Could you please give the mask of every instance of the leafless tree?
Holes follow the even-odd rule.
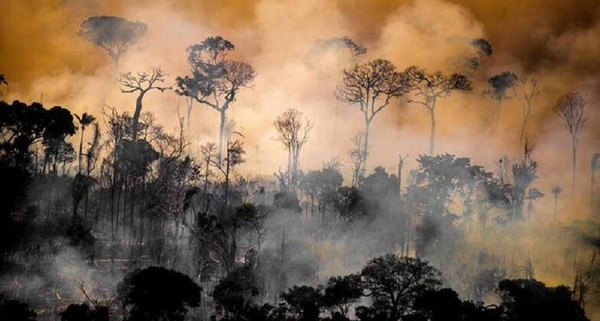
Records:
[[[563,120],[565,126],[571,136],[572,148],[572,191],[575,192],[576,157],[577,151],[577,145],[583,129],[586,126],[588,119],[585,113],[586,99],[583,94],[576,92],[570,92],[560,97],[556,103],[553,110],[558,117]]]
[[[532,102],[535,97],[539,95],[540,92],[538,87],[537,78],[523,78],[518,80],[518,81],[512,88],[514,96],[522,103],[523,109],[523,120],[520,133],[520,144],[523,144],[525,140],[526,127],[530,117],[532,109]]]
[[[130,72],[121,74],[119,81],[121,85],[121,93],[131,93],[138,92],[138,96],[136,100],[136,105],[132,120],[132,138],[134,141],[138,139],[139,120],[143,104],[143,98],[148,92],[154,89],[164,92],[164,90],[170,89],[170,87],[165,87],[158,85],[164,82],[165,74],[160,67],[155,67],[149,72],[138,72],[136,76]]]
[[[285,111],[273,122],[278,134],[277,140],[281,142],[284,145],[288,152],[288,163],[286,177],[286,185],[291,191],[295,191],[298,179],[298,165],[300,153],[302,148],[308,140],[310,132],[312,128],[312,123],[305,116],[303,119],[303,113],[295,109],[290,108]]]
[[[246,62],[227,60],[228,53],[234,49],[234,44],[218,36],[206,38],[203,42],[188,47],[187,51],[189,52],[188,61],[191,66],[192,74],[176,78],[177,86],[176,93],[182,96],[189,97],[200,103],[220,112],[220,121],[218,151],[218,160],[222,162],[223,148],[225,136],[226,112],[234,101],[239,90],[244,87],[249,87],[256,74],[252,66]]]
[[[441,71],[436,71],[430,74],[423,69],[417,66],[412,66],[404,70],[408,78],[411,91],[414,93],[413,97],[407,101],[411,103],[419,104],[426,108],[429,114],[431,127],[430,134],[429,155],[432,155],[434,151],[435,135],[436,126],[435,113],[438,98],[444,98],[448,96],[454,91],[467,91],[471,89],[471,82],[466,76],[456,73],[449,76],[443,75]]]
[[[335,95],[338,100],[344,103],[352,105],[358,105],[359,109],[363,115],[365,125],[362,166],[366,169],[366,162],[368,154],[368,149],[369,131],[371,123],[376,115],[389,105],[392,98],[397,98],[409,91],[409,85],[405,73],[396,71],[396,67],[390,61],[382,59],[378,59],[367,62],[355,64],[352,68],[345,69],[343,73],[343,78],[340,84],[336,87]]]

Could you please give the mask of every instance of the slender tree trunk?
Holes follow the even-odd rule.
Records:
[[[82,166],[82,156],[83,143],[85,127],[86,126],[82,125],[81,137],[80,140],[78,158],[78,173],[81,174]]]
[[[500,117],[502,101],[502,99],[498,99],[498,103],[496,107],[496,111],[494,117],[494,121],[493,127],[494,125],[494,130],[495,132],[498,128]]]
[[[292,181],[293,179],[293,153],[292,148],[293,148],[290,144],[288,152],[288,159],[287,178],[287,182],[288,185],[286,190],[293,191]]]
[[[192,106],[193,106],[193,100],[191,97],[187,99],[187,129],[188,135],[189,135],[191,131],[191,127],[190,123]]]
[[[591,173],[591,177],[590,196],[590,201],[591,211],[592,215],[595,214],[594,202],[594,198],[595,176],[595,171],[596,170],[592,169]]]
[[[295,194],[297,184],[298,176],[298,162],[300,150],[300,146],[294,145],[291,151],[292,155],[291,164],[291,189]]]
[[[577,143],[575,138],[573,138],[572,141],[572,190],[573,194],[575,194],[576,186],[576,159]]]
[[[365,115],[365,127],[364,142],[363,146],[362,163],[362,173],[366,173],[367,168],[368,148],[369,133],[370,127],[371,119],[368,118],[366,114]]]
[[[520,144],[523,144],[524,140],[526,126],[531,113],[531,107],[529,102],[527,102],[525,106],[524,104],[524,108],[525,108],[523,121],[520,133]]]
[[[136,100],[136,106],[132,120],[133,124],[132,125],[132,139],[134,142],[137,140],[139,127],[139,120],[141,112],[143,105],[143,98],[147,91],[143,90],[141,90]]]
[[[430,134],[429,155],[433,156],[435,140],[436,123],[435,118],[434,108],[430,108],[432,109],[429,109],[430,117],[430,123],[431,125]]]
[[[557,212],[557,201],[558,195],[559,194],[555,193],[554,198],[554,216],[553,221],[556,222]]]
[[[220,114],[220,119],[219,136],[218,153],[218,157],[219,165],[222,165],[223,155],[223,154],[224,132],[226,119],[226,109],[221,109],[219,110]]]

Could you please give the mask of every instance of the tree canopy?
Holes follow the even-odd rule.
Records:
[[[126,314],[125,320],[130,321],[149,321],[153,320],[158,321],[164,320],[177,321],[183,321],[188,307],[197,307],[200,303],[200,294],[201,288],[197,285],[187,276],[174,270],[152,266],[141,270],[135,270],[127,274],[117,287],[118,298],[122,304]]]
[[[103,48],[113,60],[117,69],[120,58],[130,47],[138,42],[145,33],[147,29],[146,24],[139,22],[133,22],[121,17],[109,16],[93,16],[82,22],[78,35],[96,46]]]
[[[371,259],[362,270],[361,274],[364,286],[370,293],[374,301],[374,305],[384,311],[390,321],[396,321],[401,315],[411,311],[411,308],[416,299],[424,292],[428,290],[432,290],[441,285],[441,273],[427,262],[419,258],[405,257],[399,257],[393,254],[389,254]]]

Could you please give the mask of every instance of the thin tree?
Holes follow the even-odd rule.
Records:
[[[466,76],[455,73],[449,76],[444,76],[440,70],[430,74],[423,69],[417,66],[412,66],[404,70],[407,76],[409,81],[411,91],[414,93],[413,97],[407,101],[411,103],[419,104],[426,108],[430,117],[430,134],[429,155],[433,154],[434,150],[436,126],[435,113],[438,99],[448,97],[454,91],[466,91],[471,90],[471,82]]]
[[[501,73],[491,77],[487,81],[489,86],[490,87],[484,90],[483,94],[493,99],[497,102],[497,106],[496,111],[494,118],[494,126],[497,126],[500,116],[502,102],[510,97],[507,94],[508,89],[513,88],[516,84],[518,78],[516,74],[510,71],[505,71]]]
[[[87,126],[91,124],[96,120],[94,116],[84,112],[81,116],[74,114],[75,117],[78,121],[81,128],[81,135],[79,147],[78,160],[78,172],[80,175],[82,170],[83,148],[83,142],[85,130]]]
[[[364,132],[360,131],[353,136],[351,140],[353,148],[348,151],[349,155],[353,165],[352,178],[352,186],[357,188],[360,184],[363,178],[364,178],[365,170],[363,163],[367,156],[364,150]]]
[[[551,191],[554,196],[554,219],[553,217],[554,222],[556,221],[557,213],[557,205],[558,195],[561,193],[562,189],[560,186],[556,185],[552,188],[552,190]]]
[[[363,171],[366,167],[366,162],[368,155],[368,150],[369,132],[370,126],[375,116],[388,106],[392,98],[397,98],[409,91],[408,82],[404,73],[396,71],[396,67],[390,61],[382,59],[377,59],[364,63],[359,63],[350,68],[343,71],[343,78],[340,84],[336,87],[335,95],[338,100],[344,103],[352,105],[358,105],[359,109],[363,115],[365,127],[364,134],[364,145],[362,149],[362,161]]]
[[[572,191],[575,192],[576,157],[577,151],[577,145],[582,131],[587,123],[588,119],[585,113],[586,98],[580,93],[576,92],[570,92],[560,97],[553,109],[557,116],[564,121],[564,124],[571,137],[572,147]]]
[[[540,92],[538,86],[537,79],[533,78],[523,78],[518,80],[518,81],[512,88],[514,96],[522,103],[523,109],[523,119],[521,128],[520,133],[520,144],[523,144],[525,140],[526,127],[530,117],[532,109],[532,102],[535,97],[539,95]]]
[[[119,82],[121,85],[121,93],[131,93],[138,92],[138,96],[136,99],[136,105],[132,120],[132,136],[133,142],[137,140],[139,128],[139,120],[143,104],[143,98],[148,92],[154,89],[164,92],[164,90],[170,89],[170,87],[163,87],[158,84],[164,82],[165,73],[159,67],[155,67],[149,72],[138,72],[136,76],[130,72],[122,73]]]
[[[218,151],[218,161],[222,161],[224,139],[225,135],[226,113],[234,101],[239,90],[244,87],[249,87],[256,74],[252,66],[246,62],[227,60],[227,54],[234,49],[234,44],[219,36],[206,38],[203,42],[191,46],[186,49],[189,53],[188,60],[191,67],[191,75],[176,78],[177,86],[176,93],[182,96],[190,97],[201,104],[205,105],[219,112],[220,116]]]
[[[145,33],[147,29],[146,24],[139,22],[133,22],[121,17],[109,16],[95,16],[87,19],[82,23],[78,35],[84,39],[105,50],[113,60],[115,64],[115,70],[118,70],[119,60],[131,46],[137,43]]]
[[[286,184],[291,191],[294,192],[298,181],[298,165],[300,153],[302,148],[308,140],[310,131],[312,128],[312,124],[307,118],[303,117],[303,113],[295,109],[290,108],[285,111],[273,122],[278,134],[277,140],[281,142],[284,145],[288,152],[288,163],[286,176],[287,180]]]

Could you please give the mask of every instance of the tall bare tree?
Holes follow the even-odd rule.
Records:
[[[138,96],[136,99],[136,105],[132,120],[132,139],[137,141],[139,126],[139,120],[143,104],[143,98],[148,92],[154,89],[164,92],[164,90],[170,89],[170,87],[165,87],[158,85],[164,82],[165,73],[159,67],[155,67],[149,72],[138,72],[136,76],[130,72],[121,74],[119,81],[121,85],[121,93],[131,93],[138,92]]]
[[[411,103],[419,104],[426,108],[430,117],[430,134],[429,155],[432,155],[434,151],[435,135],[436,128],[435,111],[438,99],[448,97],[454,91],[466,91],[471,90],[471,82],[466,76],[456,73],[449,76],[443,75],[441,71],[436,71],[430,74],[423,69],[417,66],[412,66],[404,70],[407,76],[409,81],[411,91],[414,93],[412,98],[407,101]]]
[[[87,19],[81,24],[81,28],[78,33],[79,36],[99,47],[105,50],[113,60],[115,64],[115,70],[118,70],[119,60],[131,46],[137,43],[145,33],[147,29],[146,24],[139,22],[133,22],[121,17],[109,16],[95,16]]]
[[[572,148],[572,191],[575,192],[576,159],[578,141],[581,135],[583,129],[587,123],[588,119],[585,113],[585,107],[587,103],[586,99],[583,94],[576,92],[569,92],[559,98],[553,110],[558,117],[563,120],[565,127],[571,136]]]
[[[388,106],[392,98],[396,98],[408,92],[409,88],[409,84],[404,73],[398,72],[392,62],[382,59],[377,59],[364,63],[359,63],[348,69],[344,69],[342,82],[336,88],[335,95],[338,100],[344,103],[352,105],[358,105],[359,109],[363,115],[365,127],[364,134],[364,141],[362,166],[366,168],[366,162],[368,155],[368,143],[370,126],[375,116]]]
[[[191,46],[186,49],[189,53],[188,60],[191,67],[191,75],[176,78],[177,86],[176,93],[182,96],[190,97],[199,103],[207,106],[219,112],[220,116],[218,151],[218,160],[222,161],[224,139],[225,135],[226,113],[234,101],[239,90],[244,87],[249,87],[256,74],[252,66],[246,62],[227,60],[227,54],[234,49],[234,44],[219,36],[206,38],[203,42]]]
[[[290,108],[285,111],[273,122],[278,134],[277,140],[281,141],[282,143],[288,151],[288,163],[286,177],[286,185],[291,191],[295,191],[298,180],[298,165],[300,153],[302,148],[308,140],[310,131],[312,128],[312,124],[299,110]]]
[[[524,144],[525,140],[526,127],[530,117],[532,109],[532,102],[535,97],[539,95],[540,92],[537,83],[537,79],[533,78],[522,78],[512,87],[514,95],[522,104],[523,108],[523,120],[520,133],[520,144]]]

